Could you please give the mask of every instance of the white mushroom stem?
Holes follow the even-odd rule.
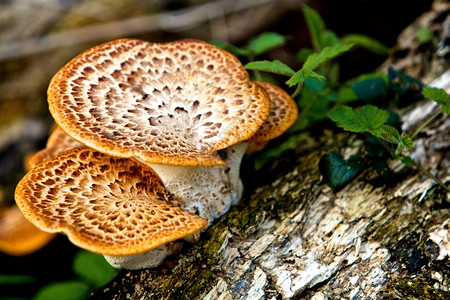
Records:
[[[154,249],[140,254],[127,256],[117,256],[103,255],[109,264],[116,268],[130,269],[134,269],[153,268],[159,266],[164,260],[168,256],[175,253],[179,252],[182,247],[183,243],[182,241],[173,241],[158,247]]]
[[[241,142],[220,151],[215,154],[226,162],[227,167],[216,166],[214,167],[188,167],[172,166],[156,164],[149,164],[161,178],[167,190],[179,198],[180,203],[174,203],[187,210],[197,214],[207,220],[208,224],[202,231],[206,230],[215,220],[224,214],[229,210],[230,206],[236,204],[241,199],[243,192],[243,185],[239,175],[242,158],[249,146],[247,142]],[[182,241],[175,241],[141,254],[128,256],[105,256],[105,259],[113,266],[117,268],[132,269],[139,269],[156,267],[161,264],[166,257],[174,253],[178,252],[182,245]],[[193,242],[198,241],[201,231],[185,238],[186,241]]]
[[[203,230],[203,231],[211,225],[213,221],[227,212],[232,204],[236,204],[242,196],[243,192],[243,185],[239,175],[241,161],[248,147],[248,143],[241,142],[219,151],[214,155],[226,161],[227,167],[218,166],[210,167],[188,167],[157,164],[148,164],[161,178],[167,190],[176,196],[182,202],[175,204],[187,210],[200,216],[208,221],[208,225]],[[198,240],[199,234],[194,234],[194,237],[190,236],[187,240],[192,241]]]

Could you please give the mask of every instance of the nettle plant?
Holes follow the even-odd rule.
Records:
[[[394,69],[389,69],[388,74],[376,73],[364,74],[341,84],[339,80],[339,65],[334,59],[338,56],[349,51],[354,47],[361,47],[380,55],[387,54],[389,48],[369,37],[358,34],[350,34],[340,37],[326,28],[325,23],[317,12],[307,6],[303,6],[303,12],[311,37],[313,49],[305,48],[298,51],[297,58],[304,63],[300,69],[296,71],[279,60],[255,60],[255,56],[286,43],[287,38],[277,33],[265,33],[251,40],[246,47],[240,48],[224,43],[217,43],[222,47],[250,61],[244,67],[254,71],[255,78],[261,78],[261,71],[288,77],[285,84],[294,91],[291,96],[295,99],[299,107],[299,116],[296,122],[289,130],[285,141],[263,152],[261,156],[254,159],[257,170],[270,157],[276,157],[288,149],[294,147],[301,131],[312,126],[318,122],[329,119],[335,122],[337,126],[349,132],[370,134],[366,141],[367,159],[355,154],[346,160],[340,153],[332,152],[323,156],[319,165],[325,183],[332,187],[341,186],[357,176],[368,166],[366,160],[372,165],[372,170],[377,173],[379,182],[386,182],[396,175],[389,169],[386,158],[390,157],[418,170],[433,179],[448,191],[446,185],[412,160],[407,153],[414,148],[413,140],[429,123],[442,113],[448,114],[450,102],[448,94],[442,89],[430,87]],[[422,125],[411,136],[401,131],[401,122],[398,114],[388,109],[383,109],[389,100],[400,107],[425,97],[431,99],[444,107]],[[417,33],[418,42],[425,43],[430,42],[430,32],[421,28]],[[358,108],[362,101],[365,105]]]

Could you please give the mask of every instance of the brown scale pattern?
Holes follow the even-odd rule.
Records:
[[[250,140],[251,143],[257,144],[264,143],[279,136],[292,126],[296,120],[298,115],[298,109],[294,100],[284,90],[279,87],[266,82],[254,81],[259,85],[263,87],[270,95],[271,103],[271,109],[268,118],[262,125],[259,130]]]
[[[207,224],[206,220],[169,203],[173,197],[165,189],[160,179],[153,170],[132,160],[117,158],[84,147],[70,150],[57,155],[34,167],[20,182],[16,190],[16,202],[27,219],[42,230],[50,232],[64,232],[74,244],[87,250],[106,255],[134,255],[150,250],[168,242],[193,234]]]
[[[137,40],[118,40],[92,48],[76,57],[57,73],[52,80],[48,92],[50,110],[57,123],[73,138],[92,148],[108,154],[123,157],[137,157],[148,163],[163,163],[175,165],[198,166],[224,165],[223,161],[211,155],[216,151],[250,138],[267,118],[270,110],[270,100],[264,89],[249,80],[248,74],[236,57],[214,46],[197,40],[183,40],[162,44],[153,43]]]
[[[81,147],[84,145],[69,137],[60,127],[56,127],[53,131],[48,140],[46,146],[46,148],[41,150],[35,154],[29,159],[28,164],[30,168],[32,168],[43,161],[58,154],[62,152],[74,148]]]

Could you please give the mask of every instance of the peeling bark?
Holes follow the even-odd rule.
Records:
[[[321,155],[334,149],[347,156],[363,151],[362,139],[358,136],[324,130],[318,138],[307,133],[299,137],[297,148],[273,165],[269,173],[278,175],[274,181],[256,189],[251,195],[247,195],[238,206],[234,207],[203,235],[199,243],[185,246],[181,254],[172,256],[160,268],[135,271],[123,271],[106,287],[91,295],[92,299],[353,299],[449,299],[450,215],[448,193],[434,181],[398,163],[391,162],[391,166],[398,174],[397,180],[378,186],[370,181],[370,171],[366,170],[351,182],[339,189],[331,189],[323,183],[317,166]],[[415,140],[416,148],[411,155],[416,161],[448,185],[450,181],[449,119],[441,115]],[[410,130],[439,108],[433,102],[425,101],[402,112],[404,130]],[[436,70],[427,69],[434,64],[435,59],[442,59],[436,53],[432,63],[422,62],[422,78],[438,78],[431,84],[450,89],[450,71],[439,76],[430,75]],[[436,22],[449,7],[438,9],[434,5],[434,18],[427,15],[427,22]],[[440,41],[448,37],[448,30],[441,30]],[[448,16],[441,27],[445,29],[450,23]]]

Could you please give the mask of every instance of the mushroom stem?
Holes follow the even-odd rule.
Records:
[[[163,262],[166,257],[170,255],[178,252],[181,250],[183,243],[182,241],[173,241],[146,252],[139,254],[135,255],[123,256],[118,256],[104,255],[105,258],[110,265],[116,268],[130,269],[134,270],[146,268],[153,268],[159,266]]]
[[[155,164],[148,164],[158,175],[164,183],[166,189],[177,197],[181,203],[173,203],[186,210],[196,214],[207,220],[208,224],[202,231],[206,230],[212,223],[216,219],[223,215],[229,210],[230,206],[237,203],[243,195],[243,185],[239,175],[239,170],[242,158],[248,148],[249,144],[245,142],[241,142],[218,151],[214,155],[222,159],[226,163],[227,167],[218,166],[208,167],[190,167]],[[199,237],[199,232],[184,239],[191,241],[196,241]]]

